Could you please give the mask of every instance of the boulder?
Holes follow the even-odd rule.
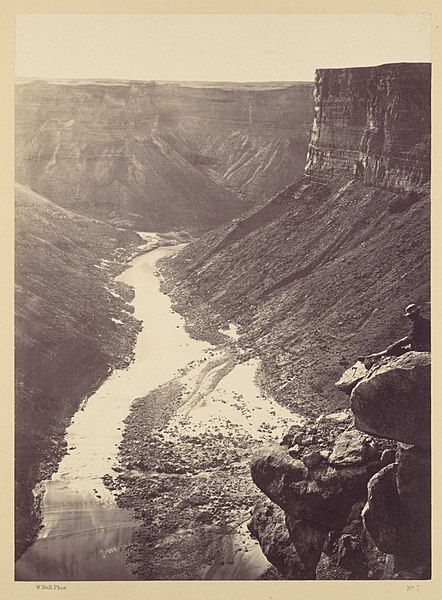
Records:
[[[397,554],[402,552],[404,542],[402,513],[396,482],[396,478],[397,464],[391,464],[382,469],[372,477],[368,484],[368,499],[362,513],[364,524],[368,532],[379,549],[383,552],[391,554]]]
[[[349,395],[350,395],[353,389],[359,381],[360,381],[367,375],[368,371],[363,362],[357,361],[353,366],[344,371],[339,380],[334,384],[338,389]]]
[[[431,395],[430,385],[431,357],[430,353],[420,352],[409,352],[399,357],[392,358],[372,368],[367,374],[354,388],[351,394],[351,407],[354,413],[356,427],[360,430],[378,436],[427,448],[430,446],[430,432]]]
[[[289,533],[290,539],[304,565],[306,572],[310,573],[310,578],[315,579],[316,568],[323,549],[324,543],[328,534],[328,528],[306,521],[286,515],[286,523]]]
[[[413,484],[414,474],[409,478],[410,471],[407,462],[415,459],[406,458],[401,466],[403,458],[399,457],[398,463],[394,463],[385,467],[372,478],[368,485],[368,500],[363,512],[363,518],[366,529],[379,549],[388,554],[393,554],[401,563],[403,568],[413,568],[420,565],[429,565],[431,554],[431,505],[428,498],[420,496],[421,490],[419,484]]]
[[[274,504],[267,501],[263,501],[254,507],[252,517],[248,525],[250,532],[258,541],[264,554],[270,563],[274,565],[285,579],[314,579],[315,569],[313,570],[304,564],[290,538],[290,534],[286,525],[285,514],[282,509]]]
[[[329,458],[329,463],[334,466],[340,467],[361,464],[367,461],[371,450],[370,439],[366,435],[354,430],[343,431],[336,439],[332,452]]]
[[[291,458],[286,447],[276,446],[270,453],[256,459],[252,464],[251,469],[253,481],[269,498],[295,519],[302,519],[332,529],[341,529],[345,524],[353,503],[365,497],[367,483],[371,477],[379,468],[379,461],[366,454],[366,462],[349,461],[336,468],[322,461],[308,471],[302,461]]]

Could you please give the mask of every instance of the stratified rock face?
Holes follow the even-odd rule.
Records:
[[[422,352],[410,352],[402,356],[390,359],[377,366],[373,367],[363,379],[354,388],[351,395],[351,404],[355,419],[356,427],[362,431],[383,437],[427,448],[431,445],[431,429],[430,425],[431,413],[431,354]]]
[[[410,189],[421,186],[430,180],[430,140],[431,126],[429,104],[431,89],[431,65],[398,63],[369,68],[320,69],[316,71],[315,106],[315,116],[305,172],[320,179],[341,176],[349,177],[353,172],[366,183],[389,188]]]
[[[78,81],[56,82],[34,81],[16,85],[16,179],[64,207],[121,225],[147,230],[170,230],[184,227],[195,230],[208,229],[226,221],[250,206],[246,199],[260,200],[269,197],[302,174],[313,112],[313,84],[297,84],[266,88],[258,85],[214,87],[209,85],[158,84],[154,82],[86,82]]]

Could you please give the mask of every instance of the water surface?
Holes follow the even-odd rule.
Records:
[[[134,578],[125,565],[124,552],[139,524],[133,517],[131,512],[117,507],[113,496],[100,479],[107,474],[116,475],[112,468],[115,462],[124,427],[122,422],[129,412],[131,402],[170,379],[177,369],[198,358],[209,344],[191,339],[184,330],[182,317],[171,311],[169,298],[159,291],[159,281],[155,274],[155,261],[178,251],[176,247],[165,247],[154,250],[135,259],[132,264],[118,279],[134,287],[135,291],[134,305],[136,318],[143,322],[143,328],[137,339],[134,362],[126,369],[115,371],[75,414],[66,436],[69,451],[50,480],[39,485],[37,492],[43,494],[41,507],[43,527],[37,540],[16,563],[16,580],[124,580]]]

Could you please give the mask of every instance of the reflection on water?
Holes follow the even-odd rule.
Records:
[[[116,508],[112,494],[106,489],[101,480],[103,475],[111,473],[122,435],[123,419],[127,416],[131,402],[170,379],[177,370],[200,356],[208,344],[193,340],[185,333],[182,317],[171,311],[169,299],[159,291],[159,282],[154,273],[155,264],[158,259],[176,252],[177,248],[168,247],[155,250],[135,259],[130,267],[118,278],[135,288],[134,308],[136,317],[143,321],[143,329],[138,337],[135,349],[135,359],[128,369],[114,372],[75,415],[66,435],[69,451],[60,463],[57,473],[43,486],[44,494],[41,506],[42,510],[43,526],[38,539],[16,563],[16,580],[60,581],[67,580],[123,580],[134,578],[124,565],[124,550],[138,526],[130,512]]]
[[[44,503],[44,527],[38,540],[17,564],[16,580],[62,581],[79,580],[125,580],[134,578],[125,566],[124,551],[137,527],[129,512],[119,509],[109,501],[101,502],[95,494],[73,489],[59,481],[47,482]]]

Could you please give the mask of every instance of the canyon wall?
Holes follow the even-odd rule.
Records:
[[[112,369],[126,365],[131,358],[139,324],[131,315],[132,307],[128,303],[132,298],[130,288],[112,280],[122,270],[128,257],[142,241],[137,234],[115,228],[109,224],[91,220],[62,208],[23,186],[17,184],[15,202],[15,409],[16,554],[20,555],[35,535],[38,525],[32,490],[37,482],[50,476],[64,452],[64,435],[67,424],[83,398],[106,377]]]
[[[286,84],[265,86],[258,84],[191,84],[146,82],[51,81],[32,81],[16,85],[16,179],[64,207],[84,214],[142,230],[171,230],[184,228],[196,231],[212,228],[242,212],[257,198],[269,197],[303,172],[313,111],[313,84]]]
[[[426,147],[430,125],[430,66],[420,64],[400,64],[368,68],[320,71],[317,78],[317,102],[324,96],[337,99],[333,112],[323,109],[322,118],[317,117],[312,136],[333,146],[328,165],[313,160],[310,149],[305,176],[232,223],[207,234],[176,256],[166,268],[177,287],[173,293],[178,309],[187,314],[190,325],[198,333],[231,320],[239,324],[243,344],[248,354],[260,356],[263,364],[263,382],[278,400],[296,410],[312,416],[342,407],[343,399],[333,385],[342,370],[361,354],[378,350],[407,333],[408,325],[403,315],[404,306],[411,302],[422,304],[427,312],[430,290],[430,164]],[[363,90],[369,88],[373,79],[396,91],[385,96],[375,113],[388,115],[389,132],[387,137],[409,154],[414,149],[416,160],[399,162],[393,176],[384,177],[374,170],[353,174],[353,154],[348,150],[363,138],[372,118],[373,106],[366,97],[362,108]],[[390,143],[379,146],[380,162],[390,164]],[[361,102],[351,101],[345,110],[338,108],[348,98],[360,98]],[[333,81],[332,96],[321,87]],[[397,102],[402,97],[414,100]]]
[[[347,176],[354,170],[366,183],[390,189],[414,189],[429,181],[431,149],[430,145],[431,127],[429,98],[431,90],[431,65],[402,63],[369,68],[320,69],[316,71],[315,88],[315,113],[306,166],[306,173],[321,180],[327,180],[339,175]]]
[[[403,307],[416,301],[428,315],[430,290],[430,65],[421,64],[397,64],[369,68],[318,70],[316,77],[314,120],[304,177],[234,222],[208,234],[181,252],[164,269],[177,284],[173,294],[178,309],[187,315],[190,329],[203,336],[232,320],[238,324],[245,359],[258,355],[262,361],[261,383],[282,403],[311,419],[304,426],[294,426],[279,444],[252,462],[252,478],[269,499],[256,506],[249,527],[268,558],[285,579],[423,579],[431,577],[430,424],[429,353],[410,353],[368,373],[360,362],[352,368],[365,370],[351,397],[357,427],[372,436],[357,431],[347,404],[334,384],[343,368],[354,363],[357,356],[382,349],[408,331]]]

